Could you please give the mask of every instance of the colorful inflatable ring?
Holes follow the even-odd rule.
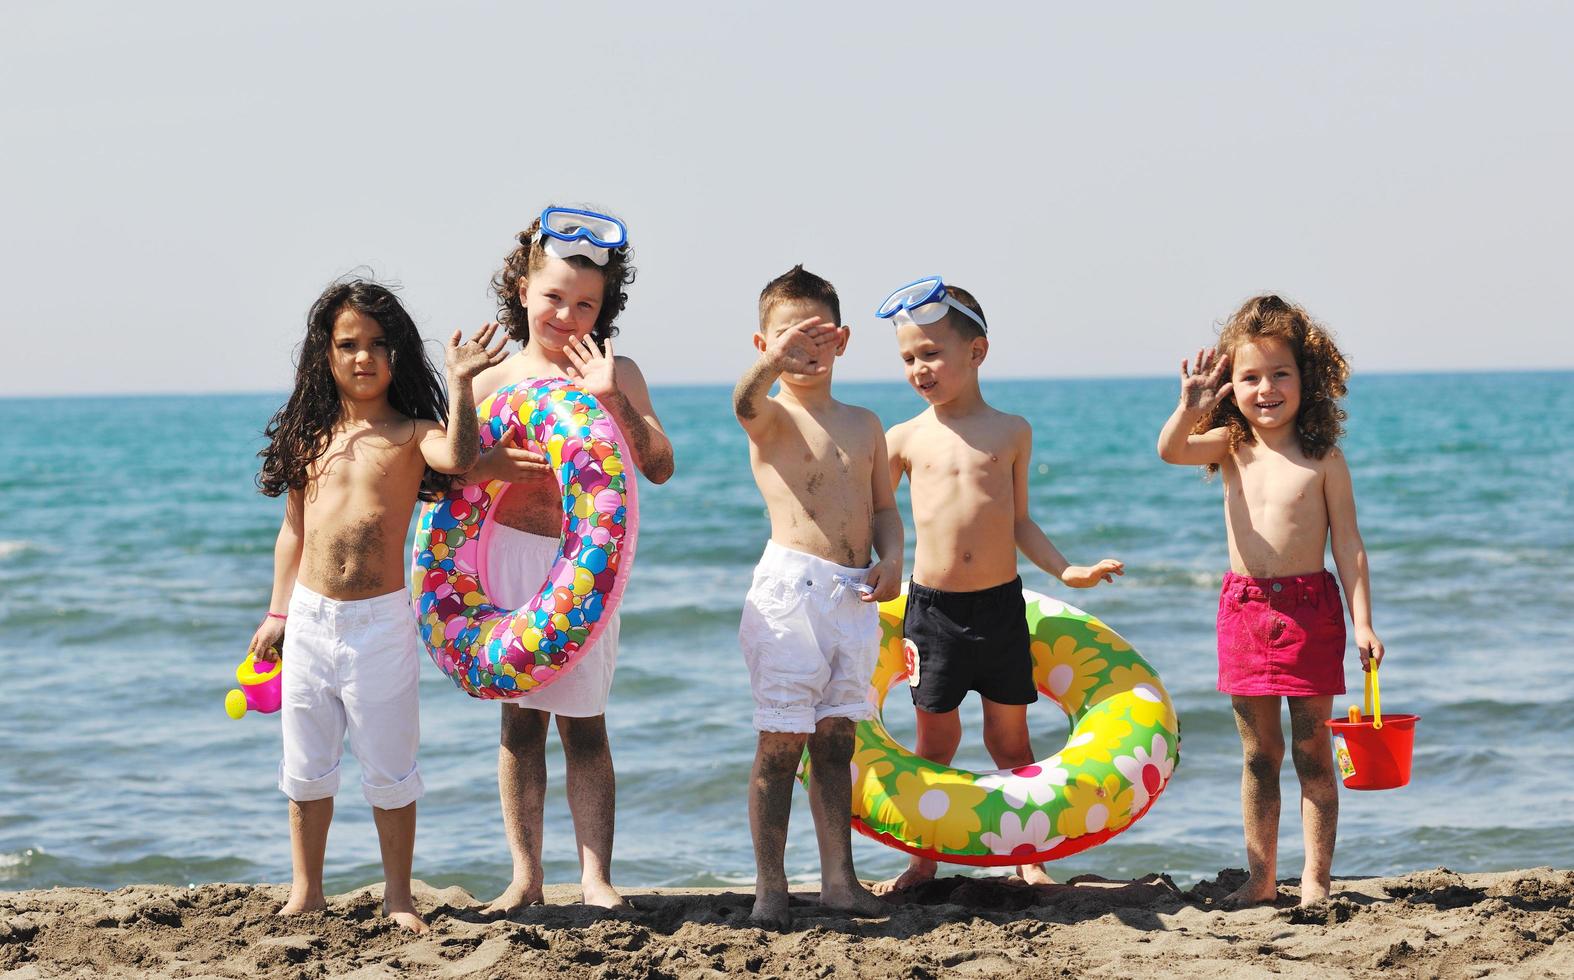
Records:
[[[482,448],[489,448],[510,429],[516,430],[516,443],[546,456],[560,483],[564,515],[559,552],[539,592],[521,609],[502,609],[488,600],[482,579],[490,531],[489,512],[512,485],[501,481],[463,487],[423,508],[416,533],[411,581],[421,634],[434,662],[462,691],[482,699],[520,699],[561,677],[587,651],[621,599],[634,556],[637,533],[636,486],[621,430],[592,396],[563,378],[532,380],[501,389],[479,404]]]
[[[906,594],[881,605],[882,647],[868,695],[877,708],[876,717],[858,724],[852,768],[852,825],[864,835],[901,850],[940,861],[979,866],[1001,866],[1060,859],[1105,842],[1140,818],[1164,789],[1178,761],[1179,725],[1171,700],[1153,669],[1127,642],[1097,618],[1054,599],[1024,589],[1036,687],[1068,713],[1072,729],[1064,747],[1048,759],[1019,769],[976,773],[923,760],[893,739],[882,722],[887,692],[909,677],[910,662],[902,631]]]

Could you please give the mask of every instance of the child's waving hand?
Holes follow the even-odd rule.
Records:
[[[504,348],[508,339],[505,334],[490,350],[486,346],[497,332],[500,325],[494,321],[484,325],[467,341],[461,343],[462,331],[456,329],[446,345],[445,352],[445,362],[448,373],[454,378],[467,381],[486,368],[501,363],[504,358]]]
[[[786,373],[806,375],[816,375],[828,372],[840,338],[840,331],[836,325],[816,316],[796,322],[772,338],[766,346],[764,355],[772,367]]]
[[[1217,355],[1214,347],[1198,350],[1195,371],[1188,371],[1188,363],[1184,358],[1181,367],[1181,405],[1188,412],[1205,413],[1228,396],[1232,386],[1232,381],[1222,381],[1229,360],[1228,355]]]
[[[1075,588],[1090,588],[1101,582],[1113,582],[1114,575],[1124,575],[1124,563],[1115,559],[1107,558],[1092,566],[1068,565],[1060,576],[1062,583]]]
[[[598,347],[596,341],[588,335],[565,345],[563,349],[571,363],[566,373],[586,391],[599,399],[608,397],[616,391],[615,374],[615,358],[610,337],[602,347]]]

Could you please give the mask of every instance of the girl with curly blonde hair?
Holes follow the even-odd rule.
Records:
[[[1163,461],[1222,473],[1231,570],[1225,574],[1218,610],[1218,690],[1230,694],[1243,748],[1242,800],[1249,870],[1248,881],[1224,901],[1234,907],[1275,901],[1280,767],[1284,753],[1280,698],[1288,700],[1292,734],[1291,752],[1300,784],[1305,854],[1300,901],[1302,905],[1328,898],[1339,808],[1328,720],[1334,697],[1344,693],[1345,620],[1339,597],[1342,583],[1364,671],[1377,667],[1384,647],[1372,628],[1367,555],[1358,528],[1350,471],[1337,445],[1347,415],[1338,402],[1347,393],[1348,366],[1329,333],[1301,308],[1271,294],[1247,300],[1222,328],[1217,348],[1198,351],[1194,368],[1182,360],[1180,402],[1161,432],[1157,448]],[[1324,569],[1324,554],[1330,543],[1339,580]]]

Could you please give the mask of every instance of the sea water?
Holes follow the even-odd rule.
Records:
[[[276,788],[278,716],[226,717],[222,701],[269,597],[281,502],[259,496],[253,483],[263,427],[283,396],[107,397],[88,395],[0,403],[0,889],[289,879],[286,803]],[[1419,713],[1413,783],[1397,791],[1342,794],[1336,875],[1386,874],[1439,864],[1463,871],[1574,864],[1574,586],[1574,373],[1356,376],[1349,401],[1348,453],[1372,572],[1375,626],[1390,652],[1382,684],[1387,709]],[[1227,697],[1215,692],[1214,613],[1226,556],[1219,482],[1157,460],[1154,441],[1177,393],[1173,379],[986,382],[986,398],[1034,424],[1031,512],[1064,553],[1078,563],[1118,556],[1128,571],[1116,584],[1071,591],[1024,564],[1024,583],[1096,613],[1124,635],[1158,671],[1177,704],[1184,738],[1178,771],[1152,811],[1115,840],[1052,867],[1052,873],[1128,877],[1162,870],[1184,884],[1244,862],[1239,795],[1240,745]],[[618,776],[614,878],[620,885],[741,886],[754,878],[744,792],[754,746],[748,679],[735,640],[742,599],[769,528],[725,387],[655,388],[654,402],[676,445],[677,475],[665,486],[642,485],[639,556],[624,605],[621,654],[607,719]],[[510,877],[495,781],[499,706],[469,699],[423,661],[420,759],[428,793],[420,803],[415,875],[491,897]],[[326,860],[331,892],[382,879],[374,830],[349,757]],[[577,860],[555,733],[549,743],[545,860],[548,881],[577,881]],[[836,390],[894,424],[923,408],[903,384],[847,384]],[[815,881],[817,860],[806,796],[797,789],[786,863],[795,880]],[[1295,776],[1285,760],[1279,873],[1296,875],[1302,857]],[[1065,740],[1066,718],[1046,698],[1028,712],[1040,758]],[[863,877],[892,875],[905,856],[855,835],[855,861]],[[966,704],[960,766],[987,768],[976,696]],[[899,689],[885,711],[892,732],[912,744],[912,711]],[[1359,671],[1352,647],[1336,715],[1360,698]]]

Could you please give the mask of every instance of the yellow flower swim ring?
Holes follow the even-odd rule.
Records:
[[[884,702],[890,691],[909,677],[910,667],[902,627],[907,595],[880,605],[882,645],[868,693],[876,716],[857,725],[852,770],[852,824],[863,835],[909,853],[946,862],[980,866],[1003,866],[1060,859],[1107,841],[1145,814],[1165,788],[1178,762],[1179,728],[1172,702],[1154,670],[1124,639],[1097,618],[1058,600],[1024,589],[1036,687],[1069,715],[1070,731],[1064,747],[1046,760],[1015,769],[976,773],[924,760],[892,738],[883,723]],[[806,752],[800,776],[809,774]]]

